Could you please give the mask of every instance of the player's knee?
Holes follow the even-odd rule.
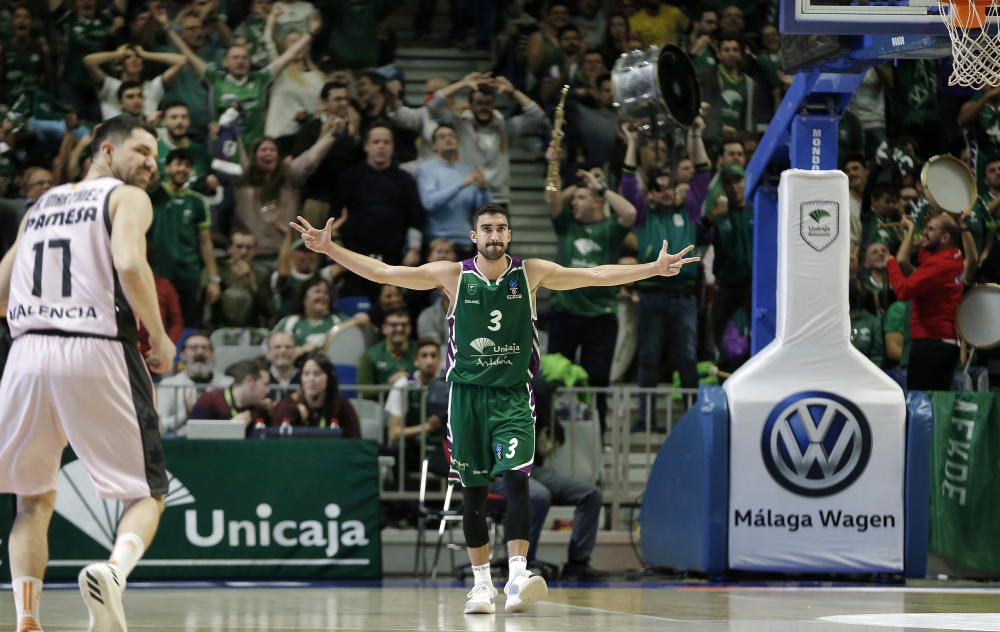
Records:
[[[17,513],[43,516],[52,514],[54,510],[56,494],[55,490],[41,494],[35,495],[19,495],[17,498]]]
[[[489,536],[485,513],[485,509],[488,493],[488,487],[465,487],[463,491],[463,530],[467,546],[471,548],[477,548],[489,544]]]
[[[507,497],[528,498],[529,476],[523,472],[514,470],[504,471],[504,483]]]

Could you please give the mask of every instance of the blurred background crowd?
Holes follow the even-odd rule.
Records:
[[[287,223],[299,214],[318,224],[335,217],[335,235],[346,247],[397,265],[470,257],[469,216],[484,202],[506,204],[512,212],[512,255],[551,257],[567,267],[654,260],[664,238],[677,249],[692,242],[705,262],[676,278],[650,280],[628,288],[592,289],[542,296],[543,353],[561,354],[583,370],[551,364],[546,380],[600,387],[620,382],[690,388],[718,381],[749,357],[754,209],[743,193],[743,171],[793,77],[781,71],[776,1],[527,0],[188,0],[51,0],[0,4],[0,249],[11,247],[23,212],[51,186],[78,180],[88,167],[90,133],[100,121],[123,112],[144,118],[159,131],[159,176],[148,190],[155,208],[148,249],[167,326],[181,353],[177,374],[163,381],[176,387],[215,386],[224,390],[162,398],[165,431],[180,426],[186,416],[241,416],[248,423],[342,426],[347,436],[359,436],[357,416],[337,391],[348,384],[428,384],[439,376],[448,305],[443,295],[374,286],[304,248]],[[870,69],[840,123],[840,162],[850,181],[852,258],[851,319],[853,345],[905,385],[947,389],[968,355],[954,330],[954,311],[964,285],[998,281],[1000,258],[993,254],[1000,193],[1000,88],[976,93],[946,88],[946,60],[906,60]],[[689,53],[701,85],[703,116],[688,129],[665,127],[647,135],[617,115],[610,72],[623,52],[667,43]],[[962,216],[940,215],[929,202],[918,177],[925,160],[949,152],[974,168],[979,201]],[[366,330],[367,348],[343,371],[324,353],[333,332],[350,325]],[[231,334],[267,357],[219,366],[212,354]],[[550,146],[552,121],[563,84],[569,85],[562,147]],[[545,158],[561,162],[563,191],[544,194]],[[960,279],[931,275],[931,266],[957,249]],[[405,410],[397,400],[388,427],[389,441],[403,433]],[[636,424],[658,426],[653,400],[642,400]],[[910,351],[929,341],[935,349],[910,368]],[[988,370],[990,354],[978,352],[972,363]]]

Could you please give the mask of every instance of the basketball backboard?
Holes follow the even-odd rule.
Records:
[[[937,0],[781,0],[780,29],[784,34],[872,35],[905,35],[910,34],[947,35]]]

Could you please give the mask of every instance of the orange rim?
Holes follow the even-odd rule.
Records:
[[[983,29],[987,23],[987,8],[993,4],[993,0],[941,0],[942,2],[950,5],[949,16],[950,21],[954,26],[965,29]]]

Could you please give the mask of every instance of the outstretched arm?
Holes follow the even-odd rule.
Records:
[[[675,255],[667,252],[668,242],[664,240],[659,256],[656,261],[644,264],[626,265],[604,265],[591,268],[566,268],[550,261],[538,259],[530,259],[525,264],[529,278],[533,280],[532,290],[543,287],[554,290],[569,290],[583,287],[620,285],[659,275],[664,276],[673,276],[679,274],[683,265],[700,261],[700,257],[683,257],[695,247],[691,244]]]
[[[378,260],[352,251],[331,241],[331,232],[335,221],[331,217],[323,229],[313,228],[306,219],[300,216],[297,222],[290,222],[291,227],[302,235],[305,245],[311,250],[326,255],[345,268],[375,283],[388,284],[415,290],[426,290],[442,288],[452,300],[460,273],[460,264],[446,261],[428,263],[417,267],[390,265]]]

